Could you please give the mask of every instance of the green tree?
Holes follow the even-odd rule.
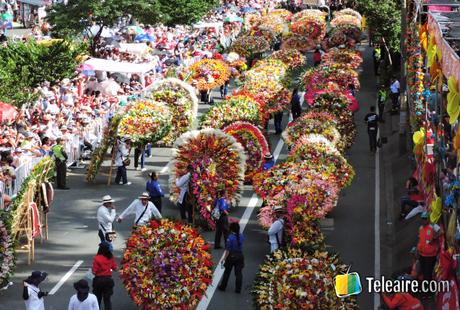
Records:
[[[189,24],[197,22],[212,9],[219,4],[219,0],[209,0],[205,1],[201,0],[160,0],[161,6],[161,15],[160,22],[168,25],[185,24]]]

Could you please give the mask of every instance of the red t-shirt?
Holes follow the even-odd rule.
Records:
[[[95,276],[112,276],[112,271],[118,269],[118,267],[113,257],[109,259],[102,255],[96,255],[94,258],[92,271]]]

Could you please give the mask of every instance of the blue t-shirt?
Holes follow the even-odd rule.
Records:
[[[269,160],[271,161],[266,161],[263,166],[263,170],[265,171],[271,169],[274,165],[275,164],[273,160]]]
[[[164,194],[158,182],[159,181],[155,181],[149,180],[146,185],[146,189],[149,193],[151,198],[152,197],[164,197]]]
[[[226,211],[228,212],[230,207],[225,199],[226,198],[219,198],[216,202],[216,206],[218,207],[220,212],[222,213],[222,212]]]
[[[244,237],[240,232],[240,237],[239,235],[240,241],[238,245],[238,242],[236,234],[232,233],[231,233],[227,239],[226,246],[226,250],[228,250],[230,252],[242,252],[243,243],[244,241]]]

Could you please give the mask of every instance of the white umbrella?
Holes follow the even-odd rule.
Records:
[[[108,28],[105,27],[102,31],[101,36],[102,37],[106,38],[110,38],[114,36],[114,34],[112,30]],[[100,26],[96,25],[95,25],[90,28],[89,33],[93,36],[95,36],[98,32],[100,30]]]

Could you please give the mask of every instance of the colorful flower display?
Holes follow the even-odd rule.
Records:
[[[349,43],[349,40],[353,40],[356,42],[360,42],[362,33],[361,28],[354,25],[348,24],[339,24],[331,30],[327,43],[330,48],[335,47]]]
[[[352,297],[344,298],[337,297],[334,286],[334,279],[336,275],[343,274],[347,272],[348,267],[340,262],[337,255],[333,255],[327,252],[317,251],[310,255],[306,252],[299,249],[289,248],[284,251],[279,250],[268,256],[256,277],[253,293],[255,301],[256,308],[261,309],[306,309],[325,310],[336,309],[351,310],[357,308],[356,298]]]
[[[149,97],[153,100],[159,102],[164,102],[170,110],[172,118],[171,121],[171,130],[162,140],[157,143],[160,145],[172,145],[175,140],[183,133],[191,129],[193,122],[197,116],[198,104],[198,99],[195,94],[195,90],[188,84],[176,78],[167,78],[155,82],[149,89],[150,92]]]
[[[342,25],[349,25],[354,26],[360,28],[361,26],[361,19],[351,15],[345,14],[340,14],[333,18],[332,22],[331,20],[331,25],[332,27],[336,27]]]
[[[326,33],[326,22],[323,16],[319,15],[304,15],[304,16],[295,20],[291,25],[291,30],[295,35],[306,37],[306,39],[311,40],[317,43],[323,40]]]
[[[351,84],[355,90],[359,90],[360,86],[359,77],[357,72],[352,69],[348,67],[335,64],[329,64],[327,65],[323,65],[320,67],[314,68],[307,70],[303,77],[304,82],[307,90],[308,91],[314,88],[317,89],[327,89],[327,83],[332,82],[339,86],[341,91],[345,91],[349,89]]]
[[[288,49],[294,49],[298,50],[302,52],[306,52],[311,50],[315,48],[317,44],[318,43],[312,40],[308,40],[305,36],[298,35],[291,33],[290,33],[285,36],[284,36],[282,41],[281,48],[283,50]]]
[[[161,219],[160,221],[152,220],[148,225],[136,227],[127,241],[125,250],[121,261],[120,276],[130,296],[140,309],[185,309],[194,308],[205,294],[207,287],[212,281],[212,262],[211,255],[208,251],[209,247],[204,240],[195,229],[178,221],[174,221],[167,219]]]
[[[328,51],[322,58],[324,65],[328,67],[335,64],[340,64],[347,67],[351,69],[357,69],[361,64],[363,60],[361,55],[359,51],[343,48],[333,48]]]
[[[192,165],[193,171],[190,179],[192,195],[196,202],[196,207],[201,215],[207,222],[211,228],[216,227],[210,213],[214,202],[217,197],[217,187],[223,187],[227,201],[234,201],[237,197],[244,179],[246,158],[243,147],[231,136],[219,130],[210,128],[206,128],[198,131],[191,131],[184,134],[176,140],[173,150],[173,159],[171,163],[170,185],[171,193],[170,197],[172,201],[176,201],[180,191],[175,183],[176,179],[186,174],[188,164]]]
[[[315,9],[305,9],[307,10],[303,10],[297,13],[292,16],[291,21],[293,23],[305,17],[315,16],[316,17],[320,17],[324,20],[326,19],[327,13],[323,11]]]
[[[5,222],[0,213],[0,288],[1,288],[8,284],[9,277],[13,272],[15,262],[13,241],[11,237],[10,233]]]
[[[335,147],[332,143],[323,136],[315,134],[309,134],[301,137],[289,153],[288,158],[289,161],[306,161],[313,165],[315,165],[327,171],[331,171],[338,181],[339,188],[343,188],[351,184],[355,173],[353,168]]]
[[[235,121],[246,121],[258,126],[262,126],[263,122],[263,118],[259,111],[260,107],[257,101],[249,96],[241,95],[234,95],[229,97],[225,100],[211,107],[206,114],[202,116],[200,123],[201,128],[210,127],[219,129]]]
[[[344,9],[334,13],[334,17],[337,17],[343,15],[348,15],[353,16],[358,19],[361,20],[362,20],[362,17],[360,13],[352,9],[348,8],[347,8],[345,9]]]
[[[277,34],[270,28],[264,27],[263,25],[261,26],[255,26],[250,29],[249,30],[246,35],[253,37],[262,37],[267,41],[270,46],[275,43],[275,42],[277,38]]]
[[[169,132],[171,128],[171,115],[170,111],[164,103],[153,101],[139,101],[128,107],[127,110],[119,124],[118,129],[118,136],[131,138],[132,142],[136,144],[143,145],[150,143],[156,143],[165,137]]]
[[[337,123],[335,120],[329,121],[324,121],[320,119],[311,118],[310,116],[306,117],[302,116],[294,121],[289,123],[285,130],[282,134],[283,139],[288,146],[293,146],[301,136],[308,134],[318,134],[322,135],[335,145],[338,150],[343,151],[346,146],[342,138],[340,133],[337,129]]]
[[[276,51],[269,57],[271,58],[280,60],[291,69],[299,67],[305,64],[305,58],[302,53],[301,54],[298,50],[292,49],[285,49],[283,50]]]
[[[251,58],[256,54],[264,53],[270,49],[270,44],[265,37],[261,36],[256,36],[242,35],[235,40],[232,45],[231,48],[232,51],[247,58]]]
[[[264,155],[270,151],[266,139],[260,130],[252,124],[250,123],[238,121],[231,124],[223,129],[223,132],[234,137],[244,148],[246,153],[246,162],[245,181],[252,181],[253,176],[258,172],[260,172],[264,163]]]
[[[194,63],[187,68],[190,73],[191,81],[196,84],[198,90],[211,90],[225,84],[225,83],[229,78],[231,74],[230,68],[223,60],[213,59],[203,59]]]

